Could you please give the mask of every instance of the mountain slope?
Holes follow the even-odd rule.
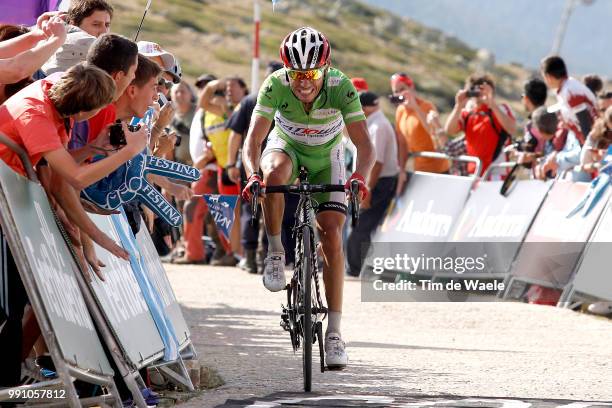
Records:
[[[374,91],[382,95],[389,93],[389,77],[393,72],[405,71],[415,78],[419,90],[434,101],[443,111],[451,108],[456,90],[473,70],[476,52],[461,42],[434,29],[429,29],[418,23],[395,16],[390,13],[353,0],[330,1],[326,0],[281,0],[273,13],[270,0],[261,0],[262,18],[261,42],[262,68],[268,60],[278,59],[278,45],[287,32],[304,25],[311,25],[324,32],[332,43],[332,63],[348,75],[365,77]],[[169,0],[163,3],[154,1],[146,19],[139,39],[157,41],[164,47],[177,54],[188,77],[193,78],[205,72],[221,76],[236,74],[250,80],[250,57],[252,53],[252,0]],[[133,38],[147,0],[124,0],[113,2],[117,13],[112,29]],[[529,74],[516,66],[501,66],[493,69],[500,83],[499,92],[502,96],[518,98],[520,82]]]

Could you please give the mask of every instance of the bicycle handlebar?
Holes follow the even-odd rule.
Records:
[[[262,192],[265,194],[270,193],[292,193],[296,194],[303,193],[314,193],[337,192],[343,192],[350,191],[343,185],[336,185],[328,184],[324,185],[316,184],[301,184],[299,185],[285,185],[267,186],[260,190]],[[254,183],[253,186],[258,185],[259,188],[259,183]]]
[[[359,217],[359,202],[358,198],[359,184],[357,180],[353,180],[348,190],[345,185],[337,184],[309,184],[287,185],[281,185],[269,186],[262,188],[259,182],[254,182],[251,187],[252,198],[251,199],[251,206],[252,210],[251,225],[254,225],[255,221],[258,217],[259,206],[258,205],[258,198],[261,193],[267,194],[270,193],[289,193],[293,194],[310,193],[343,192],[348,192],[350,196],[349,203],[353,229],[357,225]]]

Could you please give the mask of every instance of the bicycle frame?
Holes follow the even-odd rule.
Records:
[[[294,269],[290,283],[286,286],[287,294],[287,306],[282,305],[281,326],[285,330],[289,332],[294,352],[302,346],[303,356],[304,390],[307,392],[311,391],[312,345],[318,340],[321,366],[321,373],[325,370],[323,347],[322,322],[328,313],[320,294],[313,213],[316,207],[312,199],[312,194],[320,192],[346,191],[344,185],[325,185],[309,184],[308,179],[308,170],[301,166],[299,175],[300,185],[286,185],[265,187],[262,191],[266,193],[292,193],[300,196],[296,211],[296,220],[293,231],[296,243],[296,252]],[[349,189],[353,226],[358,222],[358,181],[353,181]],[[251,203],[253,210],[253,221],[257,216],[258,195],[261,187],[258,183],[254,183],[251,189],[253,196]]]

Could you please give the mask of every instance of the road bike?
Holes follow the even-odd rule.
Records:
[[[308,170],[301,166],[299,174],[299,184],[289,185],[268,186],[263,188],[256,181],[251,189],[252,195],[252,220],[256,220],[258,216],[258,203],[260,191],[266,194],[277,193],[286,193],[299,195],[299,201],[296,211],[296,220],[293,229],[296,244],[295,251],[295,261],[292,278],[285,288],[287,292],[287,305],[282,305],[281,321],[280,326],[289,333],[294,352],[302,348],[304,386],[304,392],[310,392],[312,387],[312,347],[314,343],[318,343],[321,373],[325,371],[324,352],[324,344],[322,322],[326,316],[328,311],[321,298],[319,281],[318,277],[317,246],[313,215],[318,205],[310,196],[315,193],[338,192],[347,192],[349,196],[349,207],[353,228],[357,225],[359,215],[358,182],[353,180],[349,189],[345,189],[345,185],[319,184],[309,184],[308,179]]]

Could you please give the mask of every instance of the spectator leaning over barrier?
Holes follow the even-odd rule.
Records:
[[[108,174],[133,156],[134,151],[146,137],[143,130],[131,139],[126,147],[104,160],[85,166],[79,166],[70,153],[66,151],[65,146],[72,121],[86,120],[94,116],[105,106],[113,100],[115,93],[115,84],[111,77],[99,68],[84,63],[71,68],[58,79],[37,81],[15,95],[0,107],[0,131],[8,136],[28,152],[34,166],[43,156],[48,164],[77,189],[84,188]],[[17,156],[6,147],[0,145],[0,158],[9,164],[13,169],[21,174],[26,174]],[[84,152],[80,151],[74,155],[84,156]],[[91,154],[91,149],[86,152]]]
[[[104,106],[113,100],[115,89],[114,81],[103,71],[96,67],[80,64],[68,70],[58,81],[44,80],[35,82],[7,100],[0,108],[0,133],[6,135],[26,151],[32,164],[37,166],[43,157],[51,169],[69,182],[74,188],[79,190],[104,177],[142,150],[146,144],[146,134],[144,130],[134,134],[128,141],[128,145],[109,157],[92,164],[80,165],[66,149],[70,127],[74,120],[85,120],[93,116]],[[15,386],[20,378],[21,336],[21,321],[26,299],[16,268],[9,272],[9,281],[13,281],[13,288],[9,288],[10,314],[0,334],[0,347],[5,357],[0,375],[0,386]],[[26,174],[17,154],[4,145],[0,145],[0,158],[17,173]],[[128,255],[123,251],[122,258],[127,259]],[[9,260],[8,265],[14,266],[13,260]]]
[[[597,75],[595,74],[589,74],[583,77],[583,82],[586,87],[596,96],[603,90],[603,82],[601,78]]]
[[[79,28],[92,36],[97,37],[110,32],[110,28],[114,11],[112,6],[106,0],[72,0],[68,13],[68,23]]]
[[[612,142],[612,107],[608,107],[603,115],[596,120],[591,131],[588,136],[586,141],[582,148],[580,159],[580,170],[587,172],[593,177],[596,177],[598,172],[602,165],[601,161],[605,156],[608,148]]]
[[[564,60],[558,56],[549,56],[542,60],[540,66],[542,75],[548,87],[555,90],[561,115],[566,127],[573,131],[581,145],[584,143],[586,137],[590,131],[593,123],[598,115],[597,106],[597,99],[590,89],[577,79],[569,76]]]
[[[524,130],[523,138],[519,142],[517,146],[517,162],[525,165],[530,169],[538,154],[541,155],[544,149],[544,140],[537,129],[534,125],[532,119],[532,115],[535,110],[545,104],[547,97],[547,87],[543,80],[539,78],[532,78],[525,82],[523,86],[523,92],[521,96],[521,100],[528,115]]]
[[[66,28],[63,20],[59,16],[54,16],[47,20],[41,20],[40,25],[27,34],[23,35],[4,41],[0,42],[0,84],[12,84],[30,76],[44,64],[66,40]]]
[[[511,139],[511,135],[516,131],[516,122],[513,114],[509,106],[505,104],[498,104],[495,98],[495,85],[493,79],[488,75],[480,75],[474,74],[467,79],[464,89],[459,90],[455,97],[455,105],[446,122],[445,129],[448,135],[453,135],[461,131],[465,132],[466,153],[471,156],[476,156],[481,160],[483,173],[494,162],[503,160],[502,148]],[[475,170],[474,163],[468,163],[468,171],[472,174]]]
[[[157,43],[146,41],[139,41],[138,44],[139,53],[152,60],[158,64],[162,68],[163,72],[162,78],[160,80],[160,85],[159,92],[163,94],[166,98],[170,98],[170,92],[172,85],[180,83],[182,75],[182,71],[177,58],[171,53],[165,50]]]
[[[565,171],[570,171],[580,163],[580,158],[581,146],[576,136],[572,130],[565,128],[563,132],[559,132],[559,128],[564,125],[560,122],[557,113],[548,112],[546,107],[540,107],[533,112],[533,122],[544,141],[544,148],[543,152],[545,156],[540,161],[539,165],[535,167],[534,172],[537,179],[542,179],[552,178]],[[584,173],[573,172],[572,176],[574,181],[588,181],[589,177]]]
[[[446,144],[447,138],[445,132],[441,127],[435,128],[428,123],[428,117],[432,116],[431,120],[433,125],[433,117],[438,114],[434,104],[417,96],[414,81],[404,73],[396,73],[391,78],[391,87],[393,95],[402,99],[397,107],[395,117],[395,125],[397,133],[403,137],[408,153],[421,152],[434,152],[439,150]],[[414,170],[435,173],[447,173],[451,164],[446,160],[416,157],[414,161]]]
[[[380,108],[378,96],[371,92],[360,92],[360,101],[366,118],[369,135],[376,152],[376,161],[369,175],[366,179],[367,185],[371,193],[361,203],[359,224],[352,230],[349,236],[347,246],[348,274],[352,276],[359,276],[365,256],[371,241],[371,235],[384,218],[387,208],[394,196],[400,170],[398,162],[396,135],[392,126]]]

